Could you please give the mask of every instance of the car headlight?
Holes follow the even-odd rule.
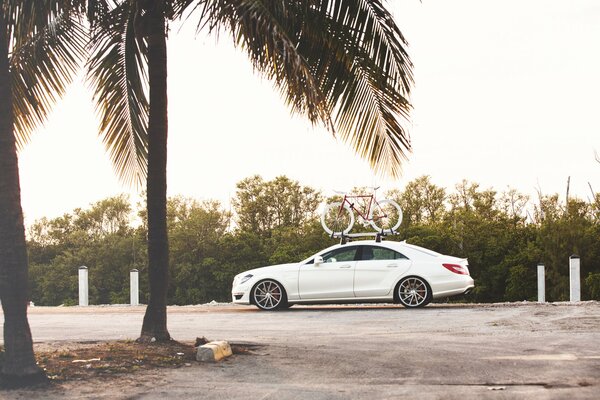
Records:
[[[252,278],[253,276],[252,274],[248,274],[241,278],[241,279],[239,283],[240,284],[242,284],[246,282]]]

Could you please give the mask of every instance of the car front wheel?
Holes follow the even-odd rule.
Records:
[[[430,302],[432,297],[430,288],[426,281],[418,277],[413,276],[405,278],[399,283],[397,291],[398,299],[403,306],[410,308],[422,307],[426,305]]]
[[[287,303],[286,293],[281,284],[273,280],[263,280],[254,286],[252,293],[253,302],[260,310],[270,311],[284,308]]]

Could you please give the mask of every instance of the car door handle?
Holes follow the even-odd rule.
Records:
[[[396,268],[399,266],[396,264],[391,264],[386,266],[388,267],[386,268]]]
[[[353,267],[350,265],[345,265],[338,267],[341,269],[345,269]]]

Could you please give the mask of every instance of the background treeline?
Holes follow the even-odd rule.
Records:
[[[537,292],[536,264],[543,262],[546,266],[547,301],[567,300],[569,295],[568,272],[568,257],[575,253],[581,256],[583,299],[600,299],[600,195],[586,201],[572,197],[564,202],[556,195],[539,195],[534,201],[512,189],[503,193],[481,189],[477,183],[461,182],[451,191],[433,184],[427,175],[409,183],[403,191],[392,191],[381,197],[393,198],[401,204],[405,216],[397,240],[403,240],[447,254],[469,258],[470,270],[477,284],[474,292],[457,300],[482,302],[535,300]],[[302,260],[317,251],[336,242],[323,233],[316,208],[326,199],[318,191],[283,176],[268,182],[256,175],[238,183],[231,211],[215,201],[199,201],[181,197],[170,198],[168,205],[168,221],[171,256],[170,304],[197,304],[213,300],[229,302],[232,277],[241,271],[261,266]],[[89,268],[90,304],[125,303],[129,301],[129,271],[134,268],[140,271],[141,302],[145,302],[147,294],[146,218],[144,204],[133,209],[126,195],[98,201],[88,209],[78,209],[59,218],[38,220],[28,229],[31,299],[38,305],[77,304],[77,268],[83,264]]]

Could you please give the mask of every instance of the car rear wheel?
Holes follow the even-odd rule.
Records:
[[[260,310],[270,311],[282,308],[287,304],[287,299],[285,291],[281,284],[273,280],[263,280],[256,284],[252,290],[252,296],[253,302]]]
[[[427,282],[419,277],[411,276],[403,279],[398,285],[397,291],[398,299],[403,306],[410,308],[422,307],[426,305],[430,302],[432,297],[430,288]]]

